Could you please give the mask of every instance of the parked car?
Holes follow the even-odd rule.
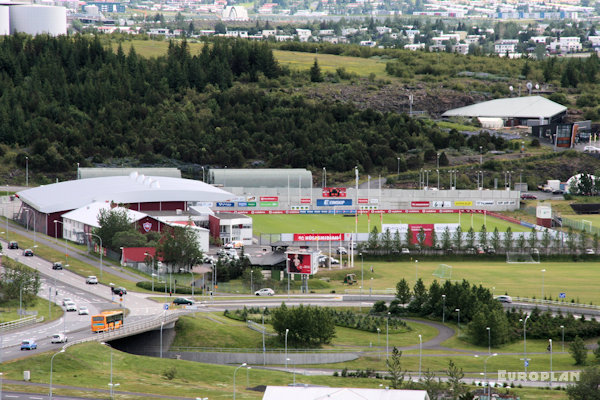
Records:
[[[73,300],[71,298],[67,297],[63,298],[63,300],[62,305],[65,306],[66,306],[66,303],[69,302],[73,302]]]
[[[585,253],[588,255],[593,255],[595,254],[595,250],[593,248],[589,248],[585,250]]]
[[[556,189],[558,190],[554,190],[552,193],[555,195],[562,195],[566,192],[565,191],[561,189]]]
[[[509,296],[505,295],[501,295],[496,297],[496,300],[503,303],[512,303],[512,298]]]
[[[63,270],[63,268],[62,263],[58,262],[54,262],[52,266],[52,269],[55,270]]]
[[[27,340],[23,340],[21,344],[21,350],[30,350],[37,349],[37,344],[34,339],[25,339]]]
[[[67,336],[62,333],[56,333],[58,334],[54,334],[51,339],[51,343],[64,343],[68,342],[68,340]]]
[[[89,315],[89,311],[87,307],[88,306],[80,306],[78,312],[79,315]]]
[[[121,295],[127,294],[127,290],[125,288],[121,287],[112,287],[111,289],[114,294],[122,296]]]
[[[273,289],[269,288],[264,288],[257,290],[255,293],[256,296],[273,296],[275,292],[274,291]]]
[[[471,247],[472,248],[467,248],[466,250],[466,254],[472,255],[476,254],[476,249]]]
[[[88,276],[86,279],[86,284],[98,284],[98,280],[96,276]]]
[[[176,298],[173,300],[173,304],[180,305],[190,305],[194,304],[194,301],[190,300],[192,299],[184,298]]]
[[[35,255],[34,254],[32,250],[30,249],[26,249],[23,251],[23,255],[27,257],[31,257]]]
[[[486,249],[487,254],[495,254],[496,252],[494,247],[490,246]]]
[[[484,254],[485,252],[483,248],[484,247],[477,247],[476,252],[477,250],[477,254]]]
[[[330,259],[331,264],[338,264],[341,262],[338,259],[331,257],[331,261]]]
[[[215,259],[211,256],[207,255],[204,255],[202,261],[203,263],[208,264],[213,264],[215,263]]]
[[[66,302],[65,306],[65,310],[68,312],[72,311],[76,312],[77,311],[77,307],[75,303],[72,301],[68,301],[70,302]]]
[[[534,255],[539,255],[539,250],[536,248],[532,248],[531,250],[531,254]]]
[[[348,253],[346,249],[343,247],[338,247],[336,250],[337,254],[339,254],[344,255]]]
[[[407,248],[402,248],[401,250],[401,254],[406,254],[406,255],[410,254],[410,250]]]
[[[19,247],[18,242],[16,241],[10,241],[8,245],[8,249],[18,249]]]
[[[530,199],[537,199],[537,196],[534,195],[529,193],[525,193],[521,194],[521,199],[525,199],[523,200]]]

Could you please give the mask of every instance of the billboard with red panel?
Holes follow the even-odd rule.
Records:
[[[434,229],[434,224],[409,224],[409,229],[412,235],[412,244],[419,244],[418,236],[421,231],[421,227],[423,230],[425,235],[425,239],[424,244],[427,246],[432,246],[432,233]]]
[[[296,241],[345,241],[345,233],[299,233],[293,235],[293,240]]]
[[[311,274],[316,274],[318,267],[317,263],[318,259],[317,253],[297,252],[292,253],[286,253],[288,273]]]
[[[322,197],[346,197],[346,188],[344,187],[324,187],[322,190]]]

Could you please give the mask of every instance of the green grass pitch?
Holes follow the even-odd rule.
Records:
[[[255,235],[264,234],[293,233],[309,233],[313,232],[326,233],[348,233],[355,232],[355,217],[339,215],[321,214],[266,215],[250,215],[253,220],[253,228]],[[358,225],[358,232],[370,232],[375,225],[381,232],[381,220],[385,224],[397,224],[401,223],[416,224],[459,223],[459,214],[385,214],[381,217],[377,214],[371,214],[369,223],[369,216],[359,214]],[[496,226],[500,232],[504,232],[509,225],[514,232],[526,232],[531,230],[523,226],[507,222],[498,218],[485,216],[485,222],[488,232],[493,232]],[[484,224],[484,215],[475,214],[461,214],[460,219],[461,227],[465,233],[472,226],[477,233]]]

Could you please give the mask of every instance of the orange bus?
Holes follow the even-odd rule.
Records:
[[[91,318],[91,326],[92,332],[101,332],[118,329],[123,325],[124,316],[123,311],[104,311],[97,315],[93,315]]]

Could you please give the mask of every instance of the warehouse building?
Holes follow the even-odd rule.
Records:
[[[96,202],[107,202],[149,215],[155,212],[167,211],[174,215],[187,211],[189,207],[204,202],[218,202],[231,200],[235,196],[225,191],[202,182],[193,180],[141,175],[135,172],[127,176],[113,176],[74,180],[33,188],[18,192],[16,196],[23,202],[15,218],[23,224],[33,228],[37,231],[55,237],[62,237],[62,226],[57,226],[55,220],[62,225],[62,214],[84,207]],[[142,220],[142,224],[151,221]],[[159,220],[157,216],[152,220]]]

